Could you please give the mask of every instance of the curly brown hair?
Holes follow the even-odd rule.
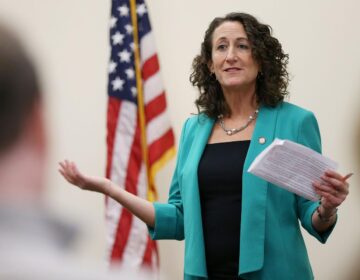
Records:
[[[271,35],[273,29],[268,25],[260,23],[255,17],[245,13],[231,13],[223,17],[216,17],[210,24],[205,33],[204,40],[201,45],[201,53],[194,58],[192,65],[193,71],[190,76],[190,82],[199,89],[200,94],[198,98],[195,102],[199,112],[204,112],[208,117],[215,118],[221,114],[229,116],[231,111],[224,98],[221,86],[214,76],[210,71],[208,66],[212,59],[212,36],[216,28],[225,22],[238,22],[242,24],[250,42],[253,57],[258,64],[261,71],[257,77],[256,86],[257,103],[273,107],[280,103],[288,93],[287,88],[289,80],[289,76],[286,67],[288,63],[288,54],[285,54],[279,41]]]

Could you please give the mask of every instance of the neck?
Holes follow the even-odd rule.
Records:
[[[258,106],[257,101],[256,94],[255,85],[249,87],[238,89],[240,88],[225,89],[223,88],[224,97],[230,109],[230,116],[228,117],[236,118],[248,116],[254,113]]]

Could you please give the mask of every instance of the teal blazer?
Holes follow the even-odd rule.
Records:
[[[247,172],[250,165],[257,155],[263,151],[275,138],[288,139],[304,145],[321,153],[321,143],[319,130],[315,116],[310,112],[289,103],[284,102],[274,108],[264,106],[260,108],[243,170],[239,170],[243,175],[243,183],[240,244],[239,275],[245,279],[273,279],[282,280],[297,279],[302,280],[313,279],[313,276],[304,242],[301,233],[299,223],[312,235],[324,244],[332,229],[320,236],[312,226],[311,217],[318,204],[291,193]],[[185,249],[184,272],[186,280],[207,279],[207,273],[202,224],[197,172],[198,164],[215,122],[203,114],[190,117],[183,126],[179,148],[177,162],[170,189],[168,203],[154,203],[155,211],[155,228],[149,228],[150,234],[153,239],[170,239],[185,240]],[[258,139],[265,138],[265,143]]]

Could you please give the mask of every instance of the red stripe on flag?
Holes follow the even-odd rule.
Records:
[[[107,144],[107,155],[106,176],[108,178],[110,178],[110,172],[112,164],[113,151],[115,138],[116,129],[118,121],[118,118],[120,110],[121,101],[118,99],[111,97],[109,99],[107,111],[107,136],[106,140]]]
[[[132,215],[127,209],[123,208],[122,211],[119,221],[118,227],[115,236],[115,241],[112,248],[111,258],[111,262],[116,261],[120,261],[122,258],[124,250],[125,247],[128,239],[131,227],[133,217]]]
[[[137,195],[137,189],[138,179],[141,167],[142,159],[141,150],[141,146],[140,131],[139,122],[137,122],[134,140],[132,145],[127,168],[127,175],[125,181],[125,190],[133,194]],[[111,256],[111,261],[118,261],[122,259],[123,253],[127,243],[128,238],[130,233],[133,216],[129,211],[123,208],[120,216],[118,225],[117,230],[115,236],[115,240],[112,251]]]
[[[174,139],[174,135],[172,129],[169,129],[167,132],[149,146],[149,164],[151,165],[159,159],[161,158],[161,157],[164,153],[164,151],[166,151],[173,147],[175,142]]]
[[[112,164],[113,152],[115,139],[115,135],[118,122],[118,117],[120,112],[121,102],[120,100],[112,97],[109,97],[107,112],[107,136],[106,140],[107,146],[107,153],[106,174],[106,178],[110,178],[111,175],[110,172]],[[105,198],[105,204],[107,204],[108,197],[106,195]]]
[[[149,77],[150,77],[160,70],[159,68],[159,64],[157,54],[155,54],[152,56],[147,60],[145,62],[142,67],[142,77],[145,82]]]
[[[145,106],[145,110],[146,122],[148,123],[154,118],[162,113],[166,110],[166,100],[164,92],[152,100]]]
[[[155,253],[158,259],[157,248],[157,243],[148,236],[146,249],[144,254],[143,261],[143,265],[145,265],[147,267],[152,267],[153,263],[153,259],[152,258],[153,254]]]
[[[136,125],[136,129],[130,155],[129,162],[128,161],[127,175],[125,181],[125,189],[131,193],[137,195],[138,191],[137,192],[139,174],[142,164],[142,160],[141,139],[140,135],[141,137],[139,118],[137,118],[138,120]]]

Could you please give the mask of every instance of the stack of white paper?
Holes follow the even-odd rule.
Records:
[[[316,180],[321,182],[321,177],[326,170],[337,170],[338,164],[332,160],[322,155],[307,147],[288,140],[275,139],[263,152],[258,155],[247,171],[285,189],[311,200],[315,201],[319,199],[319,197],[315,192],[312,183]]]

